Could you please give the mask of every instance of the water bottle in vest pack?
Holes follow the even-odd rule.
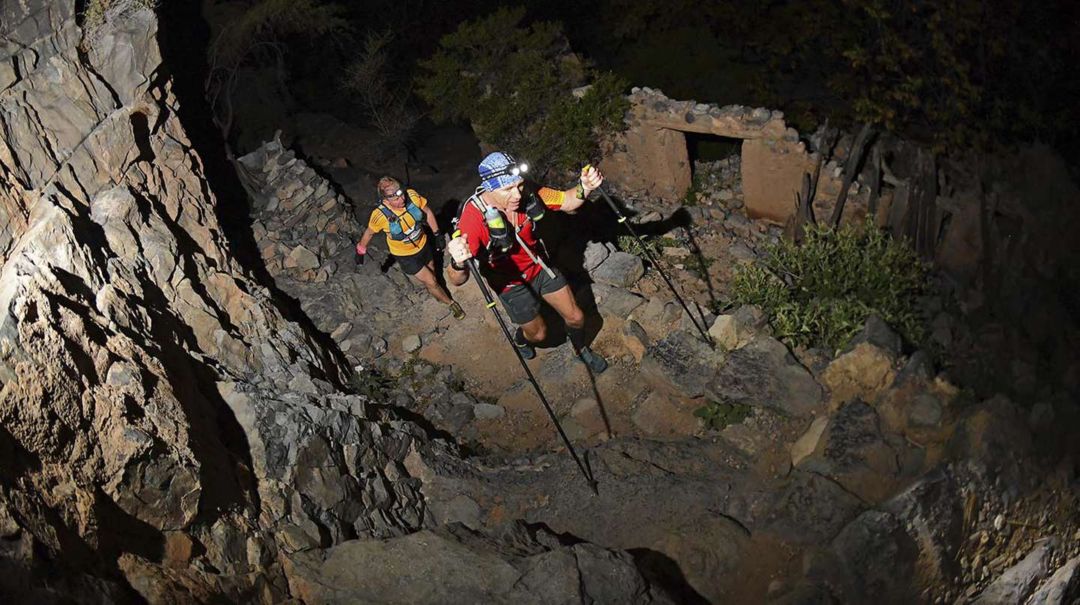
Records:
[[[502,213],[493,207],[487,206],[484,212],[484,220],[489,232],[489,249],[504,253],[508,251],[512,245],[513,240]]]

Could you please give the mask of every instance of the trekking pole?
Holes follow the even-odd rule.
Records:
[[[622,214],[614,202],[602,188],[596,189],[602,196],[618,218],[617,222],[623,224],[631,235],[635,238],[647,258],[657,270],[679,303],[690,318],[695,327],[701,334],[710,348],[715,349],[715,344],[712,338],[708,333],[698,322],[686,303],[680,295],[671,281],[640,235],[633,229],[626,216]]]
[[[478,262],[474,258],[467,261],[486,302],[486,306],[491,309],[497,320],[504,335],[514,351],[520,363],[546,411],[556,428],[558,433],[574,460],[594,495],[598,495],[597,483],[578,455],[541,388],[514,342],[506,322],[496,307],[496,303],[492,294],[479,272]]]

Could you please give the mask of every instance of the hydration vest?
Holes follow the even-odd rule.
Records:
[[[477,187],[473,195],[459,205],[457,214],[453,220],[455,227],[467,206],[473,205],[481,216],[481,224],[488,230],[490,239],[491,230],[487,223],[486,211],[489,207],[480,199],[480,194],[484,191],[482,187]],[[526,223],[524,222],[516,228],[508,227],[515,241],[534,263],[538,264],[551,278],[555,278],[555,274],[545,262],[542,255],[538,254],[530,248],[520,236],[520,232],[524,227]],[[493,249],[490,244],[482,250],[487,258],[487,264],[491,265],[494,257],[501,254]],[[535,221],[527,217],[526,222],[532,223],[535,230]],[[543,241],[538,239],[538,243],[544,247]],[[502,220],[506,220],[505,215]]]
[[[405,197],[405,209],[414,222],[413,226],[406,232],[402,227],[399,216],[391,209],[381,202],[378,207],[388,222],[390,238],[396,241],[404,241],[415,243],[423,236],[423,225],[424,215],[422,210],[413,203],[410,195],[406,190]]]

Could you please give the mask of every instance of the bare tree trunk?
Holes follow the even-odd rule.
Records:
[[[808,216],[808,210],[810,203],[811,180],[809,175],[804,173],[802,184],[801,191],[795,193],[795,206],[793,214],[785,226],[785,236],[793,242],[797,244],[801,243],[805,236],[805,224],[813,218]]]
[[[937,184],[937,175],[936,160],[932,153],[920,149],[917,158],[918,170],[914,180],[906,222],[905,233],[910,240],[913,247],[920,257],[928,261],[933,259],[936,246],[937,234],[933,227],[936,210]]]
[[[873,166],[870,185],[870,195],[868,203],[868,214],[869,218],[876,227],[877,223],[877,214],[881,188],[882,172],[882,163],[880,147],[876,145],[872,147],[872,157],[871,161]]]
[[[855,177],[862,162],[867,144],[874,132],[870,123],[865,123],[853,142],[845,164],[841,189],[829,223],[835,228],[839,226],[840,221],[850,186]]]
[[[820,177],[821,170],[826,155],[833,146],[834,138],[826,121],[824,127],[824,132],[821,146],[817,151],[818,155],[812,177],[804,172],[801,190],[795,194],[795,211],[789,223],[785,229],[785,234],[796,244],[801,243],[805,236],[805,228],[807,224],[813,225],[817,224],[813,206]]]

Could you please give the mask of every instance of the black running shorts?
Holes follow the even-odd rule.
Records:
[[[513,285],[498,295],[512,322],[518,325],[524,324],[538,316],[542,295],[554,292],[567,285],[565,278],[557,269],[552,268],[555,278],[550,277],[547,272],[543,270],[527,285]]]
[[[413,255],[403,256],[394,255],[396,260],[406,274],[411,276],[416,274],[429,262],[433,261],[433,256],[432,245],[429,237],[424,246],[420,251]]]

